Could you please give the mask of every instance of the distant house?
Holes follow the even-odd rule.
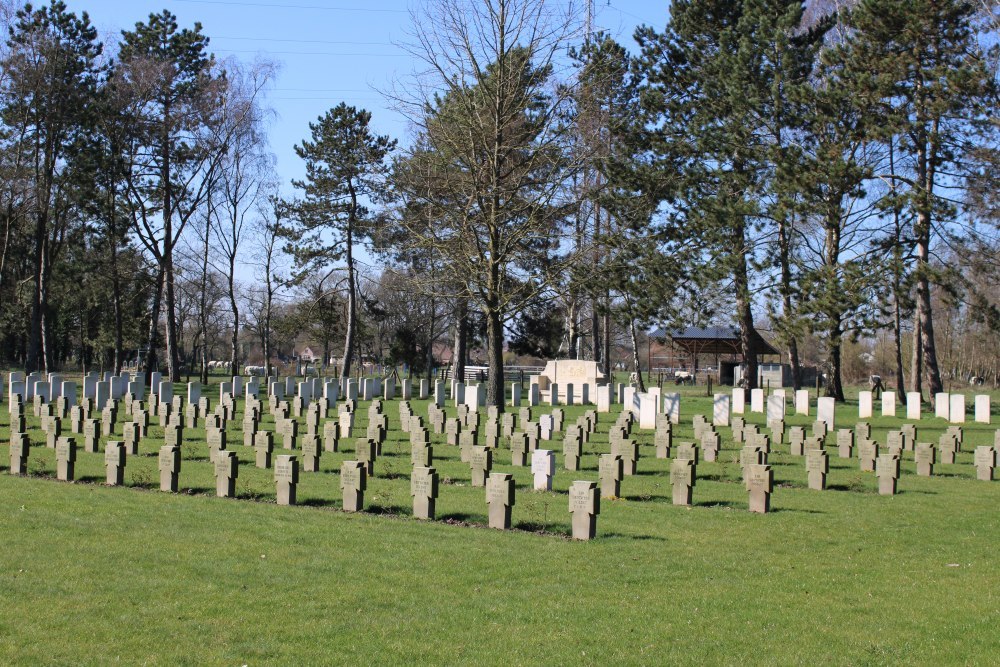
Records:
[[[323,360],[322,359],[321,355],[314,352],[311,347],[305,347],[299,354],[299,359],[305,362],[312,363]]]

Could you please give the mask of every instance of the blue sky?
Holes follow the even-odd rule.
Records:
[[[202,24],[204,33],[211,38],[212,51],[222,58],[235,57],[251,63],[258,56],[278,63],[279,71],[268,101],[277,113],[269,133],[284,191],[290,195],[289,180],[302,175],[303,167],[292,147],[308,135],[308,123],[342,101],[372,111],[374,130],[407,143],[407,129],[404,119],[390,108],[378,92],[396,80],[405,81],[414,64],[397,45],[407,41],[414,2],[405,0],[185,0],[65,0],[70,10],[87,13],[106,41],[113,41],[122,29],[129,29],[165,7],[177,16],[181,27],[191,27],[196,21]],[[631,49],[631,34],[636,26],[645,22],[660,29],[665,25],[669,3],[649,0],[594,0],[595,27],[608,31]]]

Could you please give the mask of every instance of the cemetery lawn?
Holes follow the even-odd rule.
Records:
[[[904,456],[898,496],[879,497],[874,474],[859,472],[857,459],[840,459],[831,437],[829,489],[807,490],[804,458],[790,456],[787,444],[771,447],[776,486],[770,515],[751,515],[740,476],[737,447],[724,426],[720,462],[698,464],[693,508],[672,506],[668,461],[654,458],[651,431],[640,431],[639,475],[622,480],[622,499],[602,500],[596,541],[570,542],[567,490],[573,479],[597,480],[597,453],[609,451],[607,432],[612,419],[605,414],[577,472],[562,471],[561,438],[554,442],[558,469],[552,493],[531,492],[530,468],[510,467],[510,450],[496,451],[494,471],[513,472],[518,485],[512,532],[486,529],[485,491],[470,486],[470,468],[434,434],[434,459],[442,481],[435,522],[410,518],[409,448],[394,401],[387,405],[391,431],[365,496],[366,513],[343,513],[338,485],[339,462],[352,458],[354,442],[341,440],[341,452],[323,454],[319,473],[301,473],[298,507],[275,506],[273,471],[253,468],[253,450],[242,446],[239,418],[229,423],[229,447],[241,460],[237,499],[217,499],[202,428],[185,429],[180,494],[159,493],[155,457],[163,431],[154,424],[137,457],[129,457],[124,488],[103,487],[103,453],[78,452],[76,484],[54,481],[54,457],[27,409],[32,445],[28,477],[10,476],[6,409],[0,417],[0,663],[217,665],[304,664],[833,664],[837,665],[996,664],[1000,650],[1000,482],[976,481],[971,448],[992,443],[994,427],[967,423],[964,448],[955,465],[937,465],[932,478],[916,477],[911,451]],[[691,417],[712,412],[703,387],[686,390],[674,443],[691,439]],[[945,422],[925,416],[917,440],[936,442]],[[854,427],[858,404],[838,407],[838,427]],[[876,441],[904,419],[871,419]],[[361,402],[354,436],[363,435],[368,404]],[[787,426],[811,424],[812,417],[788,417]],[[426,415],[427,402],[413,401],[415,412]],[[566,408],[568,423],[584,409]]]

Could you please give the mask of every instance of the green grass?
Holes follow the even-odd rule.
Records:
[[[804,459],[787,455],[787,444],[770,456],[776,483],[771,515],[751,515],[728,428],[719,463],[700,463],[692,508],[672,506],[667,462],[653,457],[652,432],[640,432],[639,475],[623,479],[621,500],[603,500],[596,541],[570,542],[567,489],[574,479],[597,479],[597,452],[608,452],[606,414],[578,472],[558,471],[552,493],[532,493],[530,469],[510,467],[509,450],[496,452],[494,470],[513,472],[518,483],[513,532],[489,530],[483,489],[471,488],[469,466],[459,461],[458,450],[432,435],[442,486],[434,523],[410,518],[408,439],[398,431],[398,403],[388,403],[391,432],[368,488],[363,515],[340,512],[339,465],[353,453],[353,442],[342,442],[342,453],[323,455],[319,473],[301,473],[298,507],[276,507],[272,471],[256,470],[252,450],[243,448],[238,419],[230,423],[229,446],[241,459],[237,500],[217,499],[202,428],[185,430],[180,494],[159,493],[155,457],[163,431],[153,424],[138,457],[129,457],[124,488],[104,487],[103,454],[78,453],[77,484],[54,481],[54,450],[45,449],[40,431],[33,430],[29,478],[10,477],[6,410],[0,416],[0,663],[287,664],[499,663],[504,664],[994,664],[1000,651],[1000,484],[975,481],[971,447],[992,443],[994,426],[967,424],[964,450],[955,465],[936,466],[934,478],[916,477],[911,453],[905,457],[897,497],[879,497],[874,475],[859,472],[856,460],[840,460],[832,445],[828,491],[807,490]],[[711,413],[703,388],[686,388],[676,441],[690,439],[692,415]],[[925,417],[918,440],[935,442],[945,423]],[[870,419],[877,441],[903,419]],[[838,427],[855,425],[856,403],[838,410]],[[360,403],[355,435],[363,435],[368,404]],[[789,417],[788,426],[811,423],[812,418]],[[415,401],[415,411],[426,415],[426,402]],[[566,408],[570,420],[583,408]]]

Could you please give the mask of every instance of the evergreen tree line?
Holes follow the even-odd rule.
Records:
[[[798,388],[804,363],[820,360],[828,394],[842,400],[845,353],[859,340],[888,339],[895,386],[932,395],[960,376],[998,377],[997,120],[997,8],[991,0],[869,0],[807,3],[788,0],[673,0],[664,30],[643,26],[623,45],[557,3],[540,0],[440,0],[420,6],[409,47],[418,74],[387,93],[415,130],[406,145],[372,131],[370,112],[342,103],[318,118],[296,150],[307,168],[292,197],[281,198],[265,142],[266,94],[273,67],[215,60],[199,25],[182,29],[167,10],[125,32],[111,49],[100,43],[86,15],[75,16],[59,1],[8,13],[9,37],[0,61],[0,224],[0,350],[5,362],[34,370],[76,365],[116,370],[131,359],[148,371],[161,363],[175,380],[185,366],[204,375],[220,350],[233,373],[249,360],[247,340],[253,340],[267,366],[304,335],[348,376],[364,356],[430,370],[436,345],[451,348],[458,375],[473,345],[486,351],[489,403],[502,403],[505,352],[593,359],[611,371],[614,347],[631,349],[631,367],[641,368],[640,341],[650,325],[735,324],[752,386],[756,378],[753,334],[766,329],[786,353]],[[955,355],[973,344],[982,354]]]

